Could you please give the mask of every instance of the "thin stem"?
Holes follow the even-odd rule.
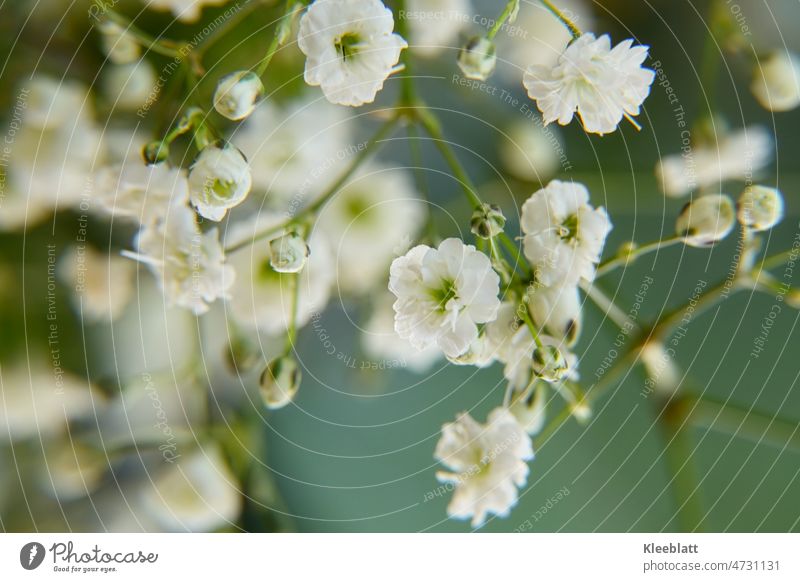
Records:
[[[567,28],[574,39],[576,39],[582,35],[582,32],[573,21],[568,18],[564,13],[549,0],[540,0],[543,5]]]
[[[532,272],[527,262],[523,256],[520,247],[514,243],[510,237],[503,231],[498,237],[501,243],[511,254],[514,258],[514,262],[515,272],[517,267],[522,267],[525,271],[526,277],[532,277]]]
[[[159,39],[152,36],[133,25],[130,20],[118,13],[109,6],[105,5],[102,1],[95,3],[110,20],[124,29],[126,33],[134,36],[145,49],[162,55],[176,58],[182,56],[180,45],[172,41]]]
[[[590,283],[581,283],[581,288],[587,295],[600,309],[603,313],[617,325],[620,329],[632,331],[638,329],[636,323],[623,311],[599,288],[595,285]]]
[[[407,107],[413,106],[416,102],[416,91],[413,78],[412,60],[410,57],[410,50],[408,48],[401,53],[401,58],[404,68],[404,73],[401,79],[401,87],[399,99],[400,103]],[[398,18],[396,22],[397,28],[397,32],[402,38],[409,39],[410,37],[407,18]],[[399,14],[406,12],[406,4],[405,0],[398,0],[396,3],[396,9]]]
[[[204,54],[212,45],[246,19],[251,13],[260,8],[264,8],[268,3],[264,0],[248,0],[247,5],[241,9],[233,16],[229,18],[222,24],[216,28],[209,34],[202,38],[196,45],[194,50],[200,55]]]
[[[789,262],[796,262],[799,257],[800,259],[800,248],[793,247],[775,255],[766,258],[761,262],[760,270],[767,271],[783,265]]]
[[[517,310],[520,316],[525,323],[529,330],[536,344],[537,348],[542,349],[543,347],[538,331],[530,316],[528,312],[527,306],[522,298],[521,309]]]
[[[500,31],[512,14],[519,10],[519,6],[520,0],[510,0],[506,5],[503,11],[497,19],[492,27],[487,34],[488,40],[493,40],[499,31]]]
[[[255,72],[259,77],[263,77],[271,61],[278,49],[285,41],[287,37],[287,26],[290,26],[292,19],[297,7],[297,0],[287,0],[284,13],[278,21],[273,38],[269,46],[265,55],[255,67]]]
[[[298,273],[291,276],[292,282],[292,300],[291,313],[288,327],[284,353],[284,355],[288,355],[294,347],[297,331],[297,322],[299,299],[301,285],[300,274]]]
[[[650,242],[637,247],[627,254],[623,256],[615,256],[600,264],[597,269],[596,273],[596,277],[601,277],[622,266],[626,266],[644,255],[667,248],[683,241],[681,237],[671,237],[671,238]]]
[[[423,195],[427,204],[426,230],[427,236],[432,244],[436,243],[437,234],[433,216],[433,206],[427,181],[422,170],[422,159],[421,150],[419,142],[419,134],[415,123],[409,123],[407,126],[407,132],[409,140],[409,148],[411,157],[411,161],[414,167],[414,175],[417,188]]]
[[[693,310],[691,317],[693,319],[704,312],[728,297],[727,290],[734,291],[741,288],[737,285],[729,286],[725,280],[723,282],[702,294],[696,299],[693,306],[689,303],[684,304],[668,313],[659,319],[658,323],[653,327],[647,341],[663,339],[679,322],[685,318],[690,306]]]

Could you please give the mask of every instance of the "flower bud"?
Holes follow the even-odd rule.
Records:
[[[511,413],[528,434],[533,435],[538,434],[544,426],[546,418],[546,394],[545,385],[540,383],[536,389],[527,391],[516,397],[512,403],[509,409]]]
[[[270,242],[270,264],[275,271],[282,273],[297,273],[301,271],[305,265],[310,252],[306,242],[298,233],[291,232],[271,241]]]
[[[471,221],[471,231],[477,236],[484,239],[489,239],[502,233],[506,220],[501,210],[498,206],[484,203],[474,211]]]
[[[545,381],[553,383],[558,382],[566,378],[569,373],[569,366],[563,354],[559,348],[553,345],[545,345],[535,349],[532,355],[532,366],[535,374]]]
[[[787,293],[786,298],[786,303],[794,309],[800,310],[800,289],[792,289]]]
[[[264,86],[258,75],[251,71],[238,71],[222,77],[219,81],[213,98],[214,106],[218,113],[231,120],[236,121],[243,120],[251,114],[264,94]]]
[[[302,375],[295,359],[289,356],[282,356],[270,362],[260,377],[260,392],[265,406],[270,409],[280,409],[292,401],[298,391]]]
[[[620,245],[617,251],[616,255],[619,259],[623,259],[627,260],[638,251],[638,244],[634,241],[626,241]]]
[[[458,59],[458,63],[459,67],[466,78],[484,81],[492,74],[495,68],[497,59],[495,46],[493,42],[487,38],[483,37],[473,37],[461,48]]]
[[[240,337],[233,337],[223,353],[223,360],[230,373],[237,376],[250,371],[256,366],[260,359],[260,351],[247,341]]]
[[[783,51],[776,51],[755,66],[751,90],[760,104],[768,110],[775,112],[787,111],[796,108],[800,103],[800,60],[796,55]]]
[[[686,245],[694,247],[705,247],[710,246],[726,237],[732,231],[735,221],[735,211],[733,202],[728,196],[721,194],[703,196],[692,201],[683,208],[676,222],[676,232],[678,236],[683,237]]]
[[[221,147],[210,145],[203,149],[193,164],[189,174],[190,199],[200,215],[212,221],[219,221],[223,219],[228,210],[243,202],[251,188],[252,180],[249,164],[240,151],[233,147]]]
[[[98,25],[98,29],[102,35],[101,40],[101,45],[104,52],[112,63],[120,65],[132,63],[138,59],[141,52],[141,48],[136,38],[123,27],[109,19],[102,19]]]
[[[165,143],[161,141],[154,141],[145,145],[142,151],[142,153],[144,160],[147,165],[153,165],[158,164],[166,160],[169,155],[169,146]]]
[[[738,202],[738,219],[741,224],[755,231],[762,231],[770,229],[782,220],[784,213],[784,202],[780,191],[776,189],[762,186],[748,186],[741,195]]]

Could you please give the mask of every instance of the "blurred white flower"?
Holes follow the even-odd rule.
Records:
[[[550,287],[529,287],[527,295],[528,307],[534,323],[548,334],[571,345],[578,339],[582,324],[580,296],[577,285],[555,285]]]
[[[200,314],[207,312],[210,303],[220,298],[227,298],[234,280],[235,270],[225,263],[225,258],[216,228],[202,233],[197,225],[194,212],[186,206],[173,206],[163,221],[142,227],[136,238],[137,255],[129,252],[128,256],[146,264],[155,275],[169,304],[179,306]]]
[[[353,145],[352,129],[346,110],[332,105],[323,99],[312,100],[304,99],[281,108],[272,101],[263,101],[243,124],[237,128],[231,139],[232,143],[241,149],[250,161],[254,187],[269,193],[269,200],[281,202],[291,199],[293,204],[298,206],[321,193],[340,176],[340,165],[342,169],[358,146]]]
[[[716,185],[728,180],[750,181],[754,174],[769,164],[773,158],[774,142],[773,137],[766,128],[759,126],[751,126],[731,133],[721,133],[716,144],[691,146],[682,153],[663,157],[656,167],[656,175],[663,192],[668,196],[680,197],[692,191]]]
[[[597,39],[592,33],[585,33],[569,45],[553,67],[538,65],[529,66],[524,76],[524,84],[529,96],[536,101],[546,125],[556,120],[561,125],[569,124],[577,112],[586,131],[602,135],[613,132],[624,117],[630,120],[640,112],[640,106],[648,95],[655,76],[654,72],[641,66],[647,56],[648,46],[633,46],[633,39],[628,39],[612,48],[609,36],[604,35]]]
[[[546,417],[547,394],[544,383],[533,384],[530,390],[520,392],[515,395],[509,410],[529,435],[535,435],[543,430]]]
[[[450,516],[459,519],[471,518],[472,527],[481,527],[489,514],[505,517],[518,500],[517,488],[526,485],[529,469],[527,463],[534,455],[530,438],[511,413],[502,407],[491,412],[485,425],[477,422],[466,412],[458,416],[456,422],[445,424],[434,455],[453,472],[438,471],[437,477],[441,482],[455,484],[455,491],[447,510]]]
[[[611,223],[604,208],[593,208],[589,202],[589,193],[585,186],[579,183],[554,180],[534,194],[522,205],[521,226],[524,235],[524,253],[534,268],[537,282],[545,286],[566,285],[575,285],[581,280],[592,281],[607,236],[611,229]]]
[[[408,22],[411,46],[416,54],[426,57],[432,57],[448,49],[454,49],[459,47],[458,37],[460,32],[471,22],[472,8],[470,0],[409,0],[406,4],[406,18]]]
[[[772,228],[782,220],[784,213],[784,201],[781,193],[778,189],[762,186],[752,185],[745,188],[738,202],[738,218],[740,223],[755,231],[763,231]]]
[[[379,284],[385,285],[391,260],[396,256],[394,250],[405,237],[415,240],[425,220],[425,209],[408,174],[404,171],[375,165],[368,165],[349,181],[322,210],[317,224],[328,238],[337,258],[337,283],[340,290],[355,293],[365,293]]]
[[[732,200],[724,194],[713,194],[699,197],[687,204],[681,212],[676,222],[676,234],[684,238],[684,243],[689,246],[696,247],[705,247],[710,246],[726,237],[732,230],[736,221],[736,212]]]
[[[759,61],[754,68],[751,89],[758,102],[766,109],[775,112],[789,111],[800,105],[800,58],[793,53],[782,51],[776,51],[763,60]]]
[[[402,50],[407,47],[406,41],[392,32],[394,25],[392,12],[379,0],[315,0],[301,18],[298,36],[298,46],[307,58],[305,66],[305,81],[313,86],[319,85],[328,100],[339,105],[358,106],[372,102],[390,74],[394,72]]]
[[[538,122],[513,123],[506,131],[507,135],[503,140],[500,147],[500,155],[504,165],[514,176],[527,181],[538,182],[544,182],[557,172],[563,155],[563,146],[558,129],[554,127],[544,127]]]
[[[231,120],[239,121],[249,116],[253,111],[264,94],[264,86],[256,72],[249,71],[237,71],[224,76],[219,81],[213,98],[214,106],[218,113]]]
[[[107,66],[103,70],[103,84],[104,90],[113,108],[125,111],[134,111],[145,104],[154,92],[157,80],[153,67],[149,62],[143,60],[127,64]]]
[[[111,62],[118,65],[130,63],[137,60],[141,53],[141,48],[136,38],[127,30],[115,22],[109,19],[104,19],[98,24],[97,28],[101,35],[101,46]]]
[[[295,295],[295,285],[298,283],[297,326],[301,327],[306,324],[314,313],[323,310],[329,299],[334,277],[334,260],[326,239],[315,230],[308,238],[310,254],[303,270],[298,274],[286,274],[277,272],[271,265],[272,256],[269,245],[263,240],[259,240],[229,254],[228,261],[236,270],[237,280],[231,291],[231,296],[227,304],[231,314],[238,323],[252,329],[259,329],[270,335],[279,335],[286,331],[290,322]],[[286,218],[282,215],[262,213],[255,219],[234,225],[226,234],[226,246],[235,245],[252,240],[255,235],[279,225]],[[282,236],[282,232],[278,230],[274,236]]]
[[[640,359],[645,368],[648,379],[645,387],[654,387],[661,395],[670,396],[678,389],[682,378],[681,373],[674,361],[674,350],[671,348],[672,356],[661,342],[655,341],[648,341],[640,352]]]
[[[120,255],[111,255],[97,251],[90,247],[84,245],[70,247],[60,260],[58,267],[60,277],[71,289],[76,310],[88,321],[112,320],[118,318],[129,302],[133,292],[133,280],[135,273],[135,264]]]
[[[190,169],[189,176],[190,198],[192,204],[201,216],[213,221],[222,221],[228,210],[242,203],[250,191],[252,184],[249,164],[240,151],[233,147],[218,147],[210,145],[202,150]]]
[[[217,445],[208,443],[163,468],[152,480],[141,484],[138,501],[149,517],[157,522],[165,532],[198,532],[215,530],[235,523],[241,510],[242,494],[236,479],[227,466],[221,451]]]
[[[204,6],[219,6],[225,4],[229,0],[142,0],[151,9],[170,11],[180,20],[186,22],[192,22],[197,21],[200,17]]]
[[[394,260],[390,269],[389,289],[397,298],[394,307],[396,313],[395,328],[401,338],[407,339],[419,350],[432,345],[437,345],[447,357],[456,358],[464,354],[478,337],[478,324],[490,322],[496,318],[499,305],[499,277],[492,269],[489,257],[454,237],[442,242],[437,249],[422,245],[414,247],[405,255]]]
[[[109,462],[103,452],[88,447],[75,440],[70,439],[56,442],[44,449],[45,453],[45,463],[39,470],[39,484],[47,493],[60,500],[67,501],[76,500],[93,492],[97,489],[106,470],[109,466]]]
[[[96,174],[94,188],[96,196],[101,208],[116,218],[129,218],[144,224],[149,224],[166,216],[171,206],[186,206],[189,196],[189,186],[185,170],[172,168],[166,163],[146,166],[140,157],[118,165],[102,167]]]
[[[392,307],[392,295],[387,293],[385,297],[382,296],[375,306],[371,316],[365,325],[361,335],[361,345],[366,354],[375,360],[394,361],[402,362],[403,366],[417,373],[425,372],[441,359],[441,352],[436,346],[432,345],[421,350],[416,349],[409,341],[400,337],[395,330],[394,323],[394,311]]]

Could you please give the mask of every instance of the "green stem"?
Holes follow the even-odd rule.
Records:
[[[609,259],[598,266],[596,273],[596,277],[601,277],[618,268],[629,264],[647,254],[667,248],[683,241],[681,237],[671,237],[671,238],[650,242],[637,247],[627,254],[622,256],[618,255]]]
[[[728,297],[727,291],[734,292],[742,287],[737,284],[730,286],[724,281],[701,295],[697,298],[693,307],[692,320],[704,312]],[[687,312],[691,306],[690,303],[686,303],[662,316],[657,323],[652,329],[645,341],[660,341],[685,317]]]
[[[272,59],[280,46],[284,44],[288,36],[286,27],[290,27],[295,12],[297,7],[297,0],[287,0],[284,13],[278,21],[273,38],[264,57],[258,63],[255,68],[255,72],[259,77],[263,77]]]
[[[209,34],[200,40],[196,45],[194,50],[200,55],[204,54],[211,46],[221,38],[234,29],[257,9],[264,9],[267,5],[266,0],[248,0],[247,5],[241,9],[233,16],[229,18],[222,24],[216,28]]]
[[[407,129],[411,159],[414,169],[415,180],[417,188],[423,195],[427,204],[426,215],[426,234],[431,244],[436,244],[437,234],[433,216],[433,206],[427,182],[422,169],[422,159],[421,150],[419,142],[419,135],[416,124],[412,122],[408,124]]]
[[[543,5],[568,29],[574,40],[582,35],[582,31],[557,7],[549,0],[540,0]]]
[[[172,41],[159,39],[152,36],[133,25],[130,20],[118,13],[101,1],[96,2],[96,4],[107,18],[124,29],[126,33],[134,36],[145,49],[162,55],[175,58],[182,57],[181,46]]]
[[[799,257],[800,259],[800,248],[794,248],[794,247],[775,255],[766,258],[761,262],[760,270],[768,271],[777,267],[782,266],[788,262],[796,262]]]
[[[493,40],[497,34],[502,28],[506,22],[519,8],[520,0],[510,0],[506,5],[503,11],[497,19],[492,27],[487,34],[488,40]]]
[[[605,315],[621,329],[626,329],[630,331],[637,330],[638,328],[637,324],[623,311],[598,287],[594,284],[590,283],[583,283],[579,286],[586,294],[600,309]]]

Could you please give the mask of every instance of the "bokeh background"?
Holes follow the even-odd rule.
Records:
[[[83,323],[65,283],[56,284],[60,361],[88,413],[64,429],[61,399],[53,413],[19,419],[11,417],[16,392],[52,390],[54,379],[48,343],[48,244],[62,252],[75,238],[80,214],[62,210],[31,227],[0,232],[0,358],[5,426],[0,428],[0,528],[6,531],[203,529],[330,532],[349,531],[470,531],[469,524],[446,519],[447,496],[431,496],[438,486],[433,452],[442,424],[464,409],[481,419],[503,398],[503,371],[439,364],[423,375],[406,369],[360,370],[360,362],[368,361],[359,329],[369,311],[368,303],[335,294],[316,326],[302,329],[296,350],[306,372],[294,406],[265,412],[257,397],[257,371],[237,378],[225,365],[225,312],[221,308],[202,318],[166,309],[147,271],[138,270],[134,300],[114,323]],[[800,451],[796,429],[800,420],[798,311],[785,308],[775,320],[764,353],[752,359],[753,341],[776,298],[750,291],[739,293],[694,320],[677,350],[677,362],[685,373],[679,390],[728,402],[789,427],[782,442],[770,442],[739,427],[694,427],[687,432],[689,456],[677,479],[693,469],[698,486],[688,502],[703,507],[702,529],[717,531],[800,531]],[[645,381],[643,367],[634,365],[584,426],[569,419],[536,454],[527,485],[510,517],[490,520],[481,531],[674,531],[682,529],[675,490],[676,471],[665,452],[667,436],[662,428],[663,402],[640,397]],[[631,36],[650,47],[651,60],[659,60],[690,121],[713,112],[734,128],[761,123],[776,136],[775,160],[758,181],[781,188],[788,206],[785,221],[764,238],[767,255],[789,248],[800,231],[799,111],[772,115],[760,107],[749,92],[750,62],[708,41],[710,2],[697,0],[585,1],[593,32],[608,32],[616,42]],[[681,135],[665,90],[655,84],[641,117],[642,131],[627,127],[607,137],[587,136],[576,123],[557,131],[571,168],[554,176],[586,182],[596,203],[606,205],[614,225],[606,252],[629,240],[646,242],[670,236],[683,201],[663,197],[653,170],[660,156],[680,152]],[[10,0],[0,6],[0,110],[7,126],[20,82],[33,71],[78,79],[94,89],[99,115],[115,115],[103,78],[105,62],[87,18],[88,2]],[[518,108],[493,95],[454,84],[456,48],[416,64],[420,93],[441,115],[443,127],[486,199],[501,204],[511,218],[507,232],[519,232],[513,215],[538,184],[513,177],[502,154],[509,128],[531,122]],[[147,381],[152,379],[172,429],[186,441],[181,454],[216,441],[241,497],[236,520],[177,520],[157,518],[159,501],[148,492],[165,463],[143,444],[154,421]],[[708,251],[674,246],[604,279],[601,286],[627,312],[645,276],[656,280],[643,302],[640,322],[650,321],[669,308],[684,303],[700,279],[713,284],[726,278],[737,243],[734,236]],[[757,50],[800,49],[800,5],[796,0],[720,2],[745,20]],[[424,172],[437,208],[436,223],[443,234],[462,234],[470,216],[456,183],[429,143],[423,145]],[[578,351],[583,379],[591,383],[618,331],[589,301]],[[166,13],[142,13],[135,22],[144,30],[187,39],[225,8],[208,8],[199,24],[174,23]],[[290,100],[302,90],[300,53],[280,55],[268,84],[282,89],[276,98]],[[252,62],[252,47],[222,38],[206,59],[229,70]],[[91,220],[88,241],[100,249],[124,249],[133,233],[110,229],[107,221]],[[504,63],[490,82],[527,104],[518,63]],[[264,28],[278,13],[268,2],[239,25],[241,39]],[[64,448],[73,452],[75,445],[104,453],[87,463],[66,462],[66,485],[56,475]],[[382,150],[378,159],[402,168],[412,164],[405,141],[398,140]],[[474,1],[476,13],[495,16],[503,3]],[[390,79],[378,103],[391,104],[399,83]],[[115,9],[136,16],[141,5],[122,0]],[[199,86],[208,101],[217,77],[211,74]],[[722,190],[736,197],[742,186],[723,183]],[[360,132],[368,137],[372,121],[364,121]]]

